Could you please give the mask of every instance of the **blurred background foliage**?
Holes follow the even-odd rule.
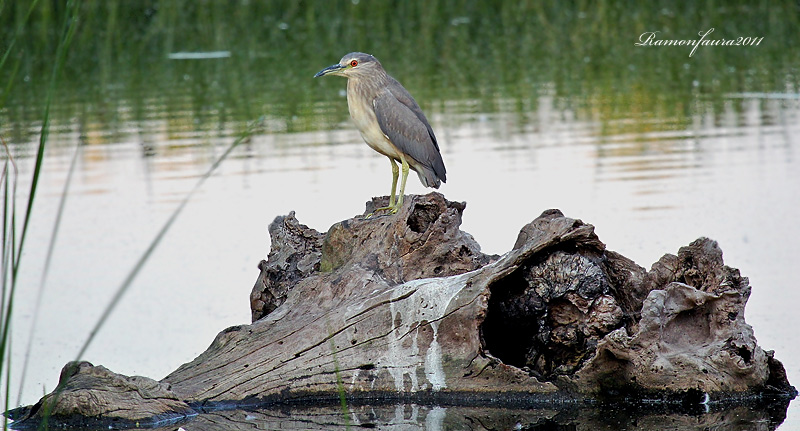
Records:
[[[540,96],[548,93],[559,107],[601,121],[625,118],[662,119],[666,128],[684,129],[693,110],[720,112],[727,93],[798,91],[800,4],[795,1],[744,2],[598,1],[541,2],[537,1],[319,1],[106,0],[82,3],[78,28],[60,81],[51,116],[54,128],[77,121],[83,131],[95,130],[106,140],[131,128],[146,129],[148,120],[167,118],[169,133],[229,134],[256,117],[268,117],[268,132],[290,132],[328,128],[348,119],[341,86],[312,79],[313,74],[352,50],[372,53],[414,94],[426,110],[462,112],[520,112],[519,123],[527,121],[523,113],[535,110]],[[0,130],[10,143],[33,142],[54,57],[65,7],[63,0],[41,0],[31,9],[31,1],[0,1],[0,48],[9,55],[1,71]],[[716,28],[708,38],[765,37],[758,47],[700,47],[690,59],[690,47],[634,47],[641,33],[656,30],[660,39],[696,39],[699,31]],[[229,51],[231,57],[205,60],[170,60],[169,53]]]

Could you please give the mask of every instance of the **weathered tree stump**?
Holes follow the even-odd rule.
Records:
[[[58,386],[52,393],[45,396],[36,404],[24,410],[24,416],[12,425],[16,428],[38,428],[42,420],[52,427],[89,428],[110,428],[117,422],[124,427],[153,427],[173,423],[198,415],[188,404],[180,400],[169,388],[168,384],[145,377],[137,376],[129,377],[114,373],[102,366],[94,366],[87,361],[67,363],[62,369]]]
[[[743,313],[751,289],[746,278],[724,264],[717,243],[702,237],[674,255],[665,255],[648,271],[623,256],[607,250],[589,225],[550,209],[523,228],[512,250],[502,256],[486,256],[471,236],[459,229],[465,204],[446,201],[440,193],[408,197],[398,214],[365,219],[362,215],[336,224],[323,234],[300,224],[292,214],[276,218],[269,228],[273,244],[249,299],[254,322],[223,330],[204,353],[161,380],[177,399],[197,409],[273,403],[329,401],[344,393],[349,399],[487,404],[503,401],[547,406],[585,400],[651,400],[703,402],[773,396],[791,398],[797,395],[772,352],[760,349]],[[369,203],[366,212],[387,202],[382,198]],[[166,406],[163,414],[183,411],[181,406]]]

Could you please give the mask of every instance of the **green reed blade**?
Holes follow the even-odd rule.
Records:
[[[18,272],[27,231],[30,221],[34,201],[49,131],[50,109],[58,78],[64,65],[68,48],[76,30],[78,6],[78,1],[69,0],[66,6],[67,11],[56,53],[56,57],[47,91],[39,142],[26,210],[18,243],[16,239],[16,200],[14,195],[11,200],[10,243],[10,286],[3,291],[2,325],[0,327],[0,375],[6,378],[5,394],[9,394],[11,384],[9,347],[11,319],[13,314],[14,297]],[[13,40],[0,62],[0,69],[12,50]],[[4,411],[8,411],[10,398],[6,395],[4,403]],[[29,17],[35,6],[35,2],[29,10],[25,20]],[[7,424],[4,420],[3,429],[7,429]]]
[[[11,39],[8,43],[7,48],[5,52],[0,60],[0,71],[5,63],[5,62],[12,51],[17,39],[17,35],[20,34],[22,28],[29,19],[39,0],[34,0],[31,4],[22,22],[18,23],[17,29]]]
[[[71,161],[60,199],[53,228],[51,233],[44,265],[42,270],[39,287],[36,297],[30,331],[29,329],[27,344],[23,361],[17,398],[17,405],[21,403],[23,389],[26,378],[33,341],[34,335],[36,331],[45,286],[53,254],[55,243],[58,235],[66,201],[68,196],[69,189],[81,150],[80,142],[76,147],[74,154]]]

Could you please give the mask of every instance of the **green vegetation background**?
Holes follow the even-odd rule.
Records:
[[[555,96],[558,106],[606,120],[617,118],[676,118],[674,126],[683,128],[699,97],[710,102],[701,108],[720,112],[724,93],[798,91],[800,5],[796,1],[732,2],[684,2],[582,1],[545,3],[537,1],[286,1],[106,0],[81,3],[77,27],[50,113],[54,128],[77,121],[86,130],[100,130],[110,142],[131,121],[146,129],[148,120],[166,118],[170,133],[195,132],[226,134],[261,116],[281,120],[270,123],[268,132],[289,132],[326,128],[348,119],[340,87],[312,79],[314,73],[355,49],[371,53],[420,100],[426,110],[442,110],[444,101],[468,101],[457,109],[478,112],[510,111],[531,112],[543,92]],[[0,52],[5,52],[16,34],[16,42],[0,72],[0,133],[15,147],[16,157],[32,156],[37,130],[67,4],[63,0],[41,0],[26,20],[31,2],[0,1]],[[662,39],[691,39],[712,27],[716,29],[708,38],[765,37],[758,47],[700,47],[691,59],[689,47],[634,47],[641,33],[655,30]],[[170,52],[230,51],[230,58],[207,60],[169,60]]]

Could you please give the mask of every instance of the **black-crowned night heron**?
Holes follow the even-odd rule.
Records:
[[[423,186],[438,188],[442,182],[446,182],[446,171],[433,130],[419,106],[407,90],[396,80],[387,74],[377,59],[369,54],[354,52],[345,55],[339,62],[320,71],[314,76],[336,75],[348,78],[347,89],[347,97],[350,115],[366,143],[374,150],[388,157],[392,166],[393,178],[389,206],[375,210],[388,210],[394,214],[402,205],[409,168],[416,171]],[[396,162],[400,162],[402,169],[402,175],[399,194],[395,201],[395,195],[399,171]]]

